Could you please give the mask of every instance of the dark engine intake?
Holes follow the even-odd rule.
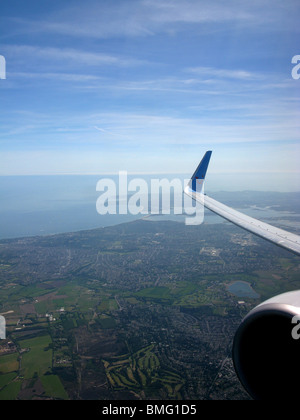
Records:
[[[254,308],[244,319],[236,333],[233,344],[233,361],[236,372],[242,384],[251,397],[258,400],[271,400],[275,401],[288,400],[299,401],[300,391],[300,291],[295,291],[282,294],[268,300]]]

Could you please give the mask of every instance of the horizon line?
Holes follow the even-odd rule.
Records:
[[[187,174],[187,175],[191,176],[191,172],[174,172],[170,171],[166,172],[164,171],[160,172],[156,172],[148,171],[144,172],[136,171],[138,172],[128,171],[123,169],[116,172],[101,172],[79,173],[62,173],[64,172],[58,173],[43,173],[21,174],[23,173],[17,174],[1,174],[0,172],[0,177],[4,177],[25,176],[23,177],[32,176],[98,176],[109,175],[118,176],[122,172],[127,172],[128,175],[183,175]],[[247,175],[252,174],[250,175],[259,174],[274,174],[278,175],[289,174],[293,174],[295,175],[300,174],[300,170],[298,171],[280,171],[282,172],[274,171],[239,171],[211,172],[210,175],[226,175],[243,174]]]

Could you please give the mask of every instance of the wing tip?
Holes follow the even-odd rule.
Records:
[[[201,184],[201,190],[204,181],[212,153],[211,149],[204,154],[204,155],[197,168],[191,178],[189,183],[189,187],[194,191],[196,191],[197,187],[197,179]]]

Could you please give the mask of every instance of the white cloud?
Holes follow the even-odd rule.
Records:
[[[94,75],[85,74],[67,73],[59,72],[61,73],[50,73],[44,72],[46,73],[37,72],[33,73],[27,72],[10,72],[10,77],[14,79],[16,78],[35,79],[33,80],[40,79],[45,79],[54,81],[71,82],[86,82],[97,81],[102,80],[102,78]]]
[[[212,77],[223,78],[235,79],[244,80],[259,80],[267,78],[257,73],[251,72],[245,70],[229,69],[218,68],[208,67],[203,67],[199,66],[201,67],[187,68],[186,71],[197,75],[204,76],[212,78]]]
[[[214,1],[214,2],[203,0],[202,1],[196,0],[165,1],[145,0],[143,3],[153,11],[152,19],[164,23],[172,22],[191,23],[216,22],[233,21],[240,20],[244,21],[253,20],[253,14],[245,10],[244,6],[234,7],[237,6],[237,2],[232,2]]]
[[[0,86],[6,97],[1,103],[1,165],[2,170],[52,173],[64,171],[75,172],[97,171],[97,154],[108,168],[113,163],[115,171],[123,161],[131,165],[128,169],[142,170],[148,166],[150,155],[160,171],[165,168],[164,162],[173,159],[174,167],[179,167],[182,154],[189,153],[192,158],[197,150],[213,147],[225,150],[228,145],[235,149],[262,144],[286,146],[298,143],[300,129],[296,103],[292,104],[298,84],[290,77],[291,65],[286,48],[290,48],[286,37],[296,34],[292,29],[296,14],[291,13],[296,3],[273,0],[233,1],[185,0],[103,0],[80,2],[71,0],[51,9],[50,13],[38,11],[30,18],[6,19],[6,44],[0,47],[8,62],[8,79]],[[272,38],[272,31],[285,27],[286,33],[279,48]],[[256,30],[258,25],[268,33],[264,39]],[[256,44],[259,40],[262,49],[256,51]],[[12,15],[18,12],[11,7]]]
[[[73,69],[79,66],[81,67],[104,66],[118,66],[125,67],[145,64],[145,61],[139,60],[135,58],[125,57],[110,54],[106,54],[95,52],[84,51],[79,49],[71,48],[44,47],[28,45],[7,45],[2,47],[8,57],[11,57],[15,63],[31,65],[33,68],[35,64],[38,67],[46,64],[50,67],[55,66],[55,68],[68,66]]]
[[[89,0],[76,6],[72,1],[68,2],[68,6],[63,6],[54,13],[49,13],[47,17],[34,21],[18,17],[11,19],[13,23],[17,24],[20,32],[31,33],[40,32],[82,37],[104,38],[126,36],[151,36],[155,34],[165,32],[170,33],[182,29],[181,25],[230,22],[239,23],[256,27],[260,25],[262,29],[267,26],[276,30],[277,22],[284,27],[292,22],[297,23],[296,16],[297,2],[291,0],[285,4],[276,0],[266,0],[246,2],[235,0],[228,2],[221,0],[178,0],[174,1],[164,0],[125,0],[104,1]],[[222,26],[216,26],[215,30],[221,30]]]

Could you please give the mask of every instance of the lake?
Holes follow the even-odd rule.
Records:
[[[255,291],[248,282],[242,281],[237,281],[227,286],[227,290],[231,293],[238,297],[258,298],[261,296],[255,292]]]

